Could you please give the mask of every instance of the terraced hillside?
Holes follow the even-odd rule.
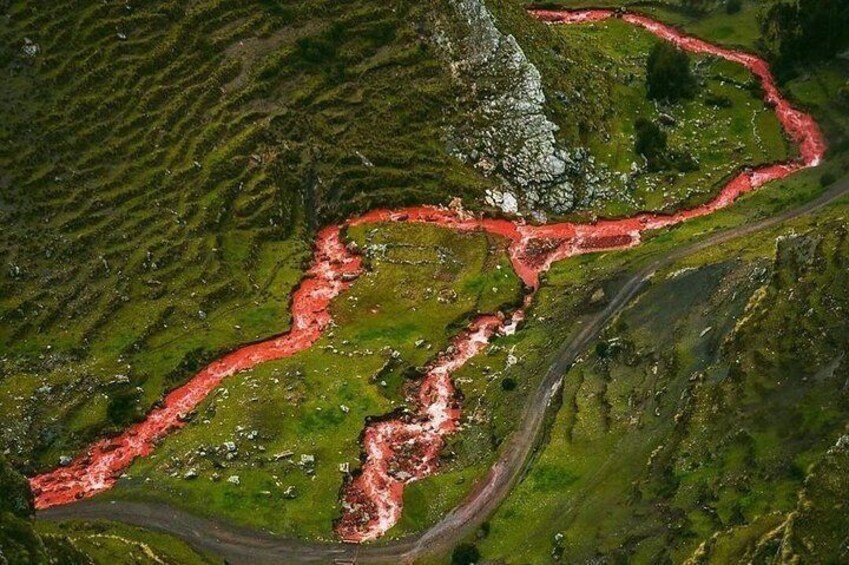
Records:
[[[221,350],[286,330],[288,298],[309,253],[310,233],[317,224],[371,207],[421,201],[444,202],[450,195],[474,195],[484,182],[445,153],[439,132],[454,88],[425,41],[427,6],[380,2],[287,4],[271,2],[158,2],[133,5],[93,2],[13,2],[2,5],[0,112],[0,186],[2,190],[2,321],[2,410],[11,417],[0,429],[5,443],[16,443],[11,457],[26,468],[52,463],[95,433],[122,426]]]

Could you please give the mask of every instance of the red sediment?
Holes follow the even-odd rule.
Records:
[[[98,441],[68,465],[30,479],[35,498],[36,507],[40,509],[67,503],[90,496],[111,488],[119,476],[135,458],[148,455],[159,439],[184,425],[184,415],[190,412],[227,377],[250,368],[260,363],[290,356],[311,346],[320,336],[330,322],[329,305],[332,299],[349,286],[348,280],[360,272],[361,258],[349,253],[341,241],[339,227],[331,227],[321,231],[317,236],[315,258],[305,278],[292,296],[292,329],[284,334],[264,342],[245,346],[211,363],[184,385],[170,392],[165,398],[161,406],[154,409],[141,421],[117,436]]]
[[[629,246],[634,242],[634,238],[629,234],[615,234],[611,235],[592,236],[585,238],[577,242],[579,249],[589,251],[608,249],[621,249]]]
[[[529,12],[540,20],[550,23],[568,24],[589,23],[602,21],[614,16],[616,11],[603,9],[590,9],[588,10],[530,10]]]
[[[367,427],[363,437],[366,460],[359,475],[346,485],[342,496],[343,512],[335,527],[338,536],[346,542],[359,543],[380,537],[399,520],[402,509],[404,484],[427,477],[437,470],[440,451],[444,445],[444,436],[455,431],[459,425],[460,411],[451,377],[452,373],[485,348],[493,334],[506,331],[508,325],[497,316],[485,315],[475,319],[468,329],[454,339],[451,346],[430,365],[417,390],[411,390],[408,398],[414,413],[410,417],[378,422]],[[518,321],[522,314],[516,313],[510,322]]]
[[[518,277],[534,290],[539,284],[539,277],[553,262],[583,253],[637,246],[643,231],[663,228],[725,208],[741,195],[800,170],[820,164],[826,150],[825,140],[812,117],[792,107],[779,91],[766,63],[756,56],[715,46],[640,15],[625,13],[621,17],[689,51],[712,54],[745,66],[762,81],[765,97],[790,138],[799,145],[800,159],[746,170],[733,177],[713,200],[696,208],[671,214],[640,213],[630,218],[586,224],[563,223],[535,226],[514,220],[479,218],[445,208],[423,206],[399,210],[375,210],[348,221],[345,225],[384,222],[425,223],[462,231],[481,230],[510,240],[510,258]],[[146,418],[117,437],[101,440],[67,466],[30,479],[38,509],[68,503],[108,489],[136,457],[148,455],[158,440],[184,424],[180,416],[191,411],[226,377],[266,361],[286,357],[312,346],[331,321],[328,306],[360,272],[360,258],[349,253],[340,240],[340,226],[323,229],[317,237],[315,258],[307,276],[292,296],[293,329],[277,338],[242,348],[210,364],[183,386],[171,392]],[[340,539],[358,543],[380,537],[401,517],[404,485],[436,472],[445,436],[458,429],[460,413],[451,374],[485,348],[492,335],[512,333],[524,314],[520,309],[507,321],[494,316],[480,316],[430,366],[417,391],[409,391],[408,401],[414,408],[413,415],[370,424],[363,433],[365,460],[360,474],[344,487],[343,512],[335,527]],[[562,11],[536,10],[530,13],[548,23],[576,23],[600,21],[621,14],[608,10]],[[534,295],[528,294],[525,307]]]

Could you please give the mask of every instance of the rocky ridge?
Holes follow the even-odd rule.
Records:
[[[574,208],[576,199],[574,183],[576,179],[586,179],[592,166],[588,152],[579,148],[571,151],[558,145],[554,134],[559,128],[545,114],[546,99],[539,71],[527,58],[514,37],[499,30],[492,14],[481,0],[450,0],[456,19],[437,21],[434,42],[449,65],[453,76],[464,89],[458,106],[471,117],[463,124],[449,129],[448,149],[459,158],[470,163],[486,175],[492,175],[502,181],[503,188],[487,191],[487,203],[509,213],[530,212],[541,220],[547,212],[564,213]]]

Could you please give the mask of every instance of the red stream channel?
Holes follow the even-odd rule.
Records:
[[[184,425],[186,415],[198,406],[225,378],[268,361],[286,358],[311,347],[331,323],[330,304],[361,272],[361,257],[344,245],[341,234],[344,227],[366,223],[393,222],[427,223],[461,231],[482,231],[509,239],[513,268],[528,287],[536,290],[540,276],[553,262],[582,253],[628,248],[638,244],[643,231],[667,227],[727,207],[740,195],[805,168],[819,165],[827,147],[813,117],[792,107],[778,89],[766,62],[756,56],[715,46],[640,15],[603,10],[566,11],[532,10],[530,14],[545,22],[567,24],[596,22],[617,16],[691,52],[710,54],[741,64],[761,80],[766,103],[773,108],[788,137],[799,146],[800,159],[745,170],[730,180],[713,200],[701,206],[672,214],[641,213],[627,219],[599,221],[591,224],[568,223],[532,225],[516,220],[482,218],[451,209],[425,206],[399,210],[376,210],[318,232],[312,265],[292,297],[292,327],[288,332],[263,342],[243,347],[209,364],[184,385],[170,392],[144,419],[117,436],[99,440],[69,464],[29,479],[39,510],[89,497],[111,488],[135,458],[149,455],[159,441]],[[494,336],[512,333],[524,317],[524,307],[510,314],[480,315],[428,366],[425,376],[406,391],[411,409],[407,414],[369,423],[362,436],[365,459],[361,471],[342,487],[342,514],[334,528],[342,541],[358,543],[378,538],[397,522],[402,512],[404,485],[436,472],[446,435],[456,431],[460,423],[460,405],[451,374],[484,349]],[[526,296],[526,307],[534,295]]]

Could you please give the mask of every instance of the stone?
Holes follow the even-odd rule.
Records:
[[[235,485],[240,485],[240,476],[238,475],[231,475],[227,480],[228,483]]]
[[[455,78],[470,94],[460,102],[473,106],[465,109],[475,118],[449,132],[450,153],[473,164],[486,175],[498,175],[506,184],[503,190],[490,190],[486,198],[487,203],[507,213],[514,214],[524,209],[532,211],[542,208],[561,213],[571,210],[575,204],[575,190],[569,178],[585,178],[589,155],[582,152],[571,152],[559,147],[554,134],[559,128],[545,115],[546,100],[539,71],[527,58],[515,38],[500,32],[492,15],[481,0],[451,0],[457,18],[448,25],[437,30],[434,40],[443,58],[447,60]]]
[[[590,300],[592,304],[597,304],[603,301],[606,296],[604,291],[602,288],[598,288],[592,293]]]
[[[26,57],[34,58],[40,51],[40,46],[32,41],[28,38],[24,38],[24,46],[22,47],[22,51]]]

